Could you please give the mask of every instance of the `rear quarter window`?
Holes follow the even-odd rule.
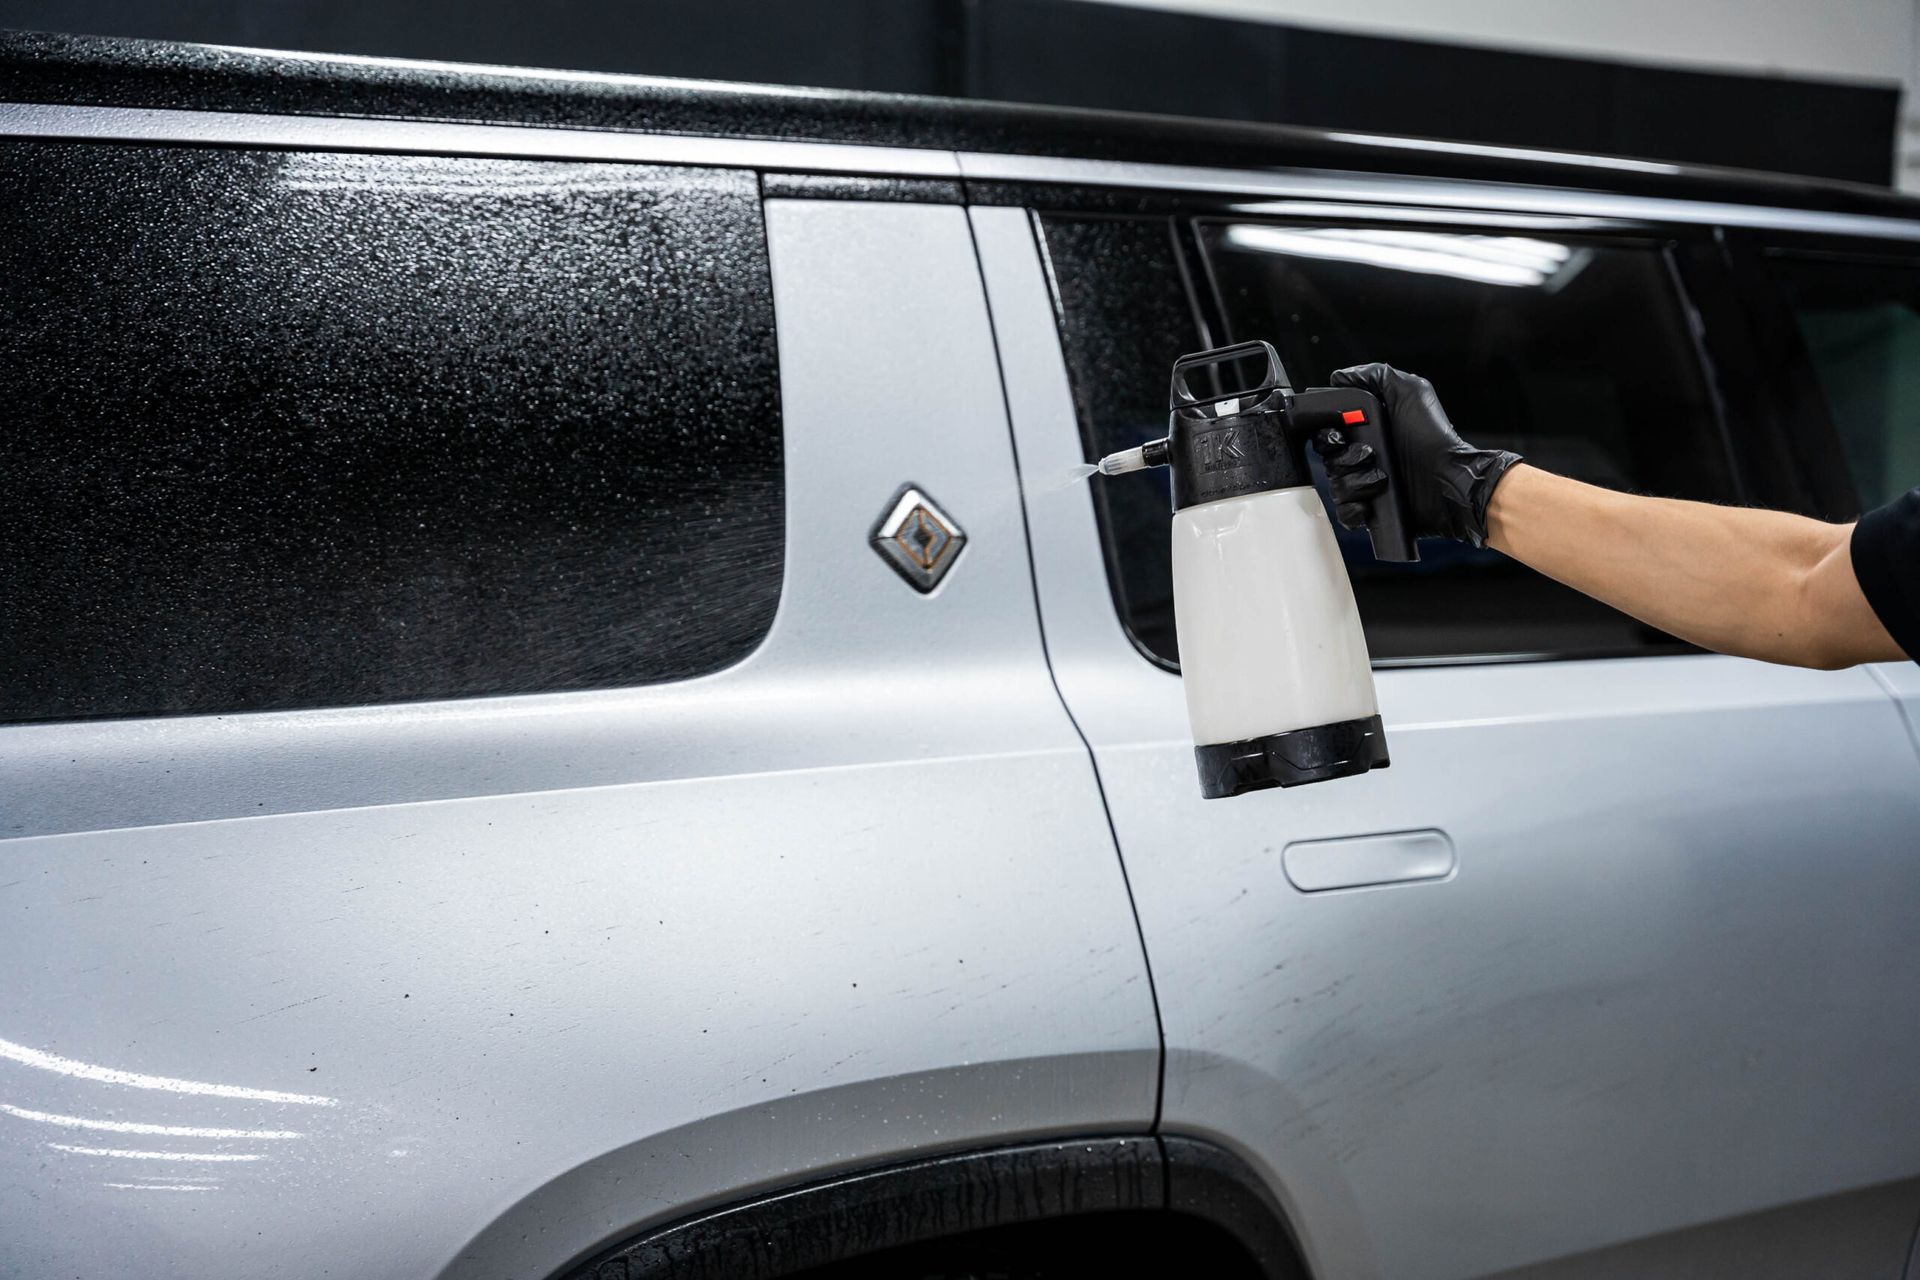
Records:
[[[691,676],[737,661],[765,635],[779,597],[783,548],[781,442],[770,281],[756,182],[751,173],[603,164],[19,143],[0,146],[0,434],[0,721],[238,711],[612,687]]]

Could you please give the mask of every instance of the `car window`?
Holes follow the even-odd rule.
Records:
[[[1166,435],[1168,382],[1175,359],[1206,346],[1179,265],[1175,223],[1168,218],[1044,218],[1045,244],[1058,307],[1063,346],[1088,461]],[[1129,635],[1150,659],[1176,663],[1169,536],[1170,488],[1165,470],[1130,475],[1121,483],[1092,482],[1091,490],[1116,607]]]
[[[1179,253],[1089,253],[1085,223],[1064,217],[1043,219],[1090,457],[1165,431],[1165,364],[1158,355],[1210,331],[1219,342],[1264,338],[1276,344],[1295,386],[1322,385],[1335,367],[1379,359],[1431,378],[1463,433],[1477,444],[1515,449],[1542,466],[1608,487],[1721,501],[1735,496],[1724,438],[1665,252],[1657,245],[1585,243],[1532,237],[1294,226],[1246,221],[1200,220],[1192,228],[1211,294],[1173,322],[1101,294],[1099,281],[1116,268],[1127,276],[1126,293],[1186,299]],[[1612,654],[1680,647],[1666,636],[1492,552],[1425,540],[1417,565],[1374,563],[1364,535],[1337,530],[1375,660]],[[1163,493],[1139,532],[1111,527],[1123,517],[1110,497],[1099,510],[1115,579],[1168,581]],[[1115,591],[1134,640],[1164,660],[1178,660],[1168,618],[1141,615],[1147,606],[1170,610],[1170,590]],[[1091,351],[1157,361],[1124,415],[1083,390],[1082,384],[1110,385],[1129,373],[1088,358]],[[1112,336],[1152,325],[1162,328],[1156,339]],[[1206,301],[1218,301],[1221,322],[1202,327]],[[1110,331],[1099,340],[1076,334],[1092,327]]]
[[[1920,484],[1920,268],[1910,264],[1780,257],[1771,260],[1770,271],[1786,293],[1841,442],[1863,511],[1876,507]]]
[[[0,432],[6,463],[0,470],[0,721],[237,711],[621,686],[694,675],[739,659],[760,641],[778,604],[783,552],[781,440],[768,261],[754,175],[727,171],[447,158],[18,143],[0,146]]]

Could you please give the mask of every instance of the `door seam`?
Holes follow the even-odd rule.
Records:
[[[1134,922],[1146,976],[1158,1044],[1153,1109],[1149,1132],[1159,1134],[1166,1079],[1167,1043],[1153,969],[1135,894],[1132,888],[1097,759],[1089,741],[1060,688],[1051,656],[1033,553],[1033,545],[1017,439],[991,297],[972,219],[973,205],[965,206],[966,222],[994,350],[1004,416],[1013,465],[1036,624],[1049,681],[1062,710],[1085,753]]]

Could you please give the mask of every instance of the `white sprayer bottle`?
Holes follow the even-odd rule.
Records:
[[[1182,357],[1173,367],[1168,437],[1103,459],[1098,469],[1109,476],[1160,465],[1171,467],[1173,573],[1176,631],[1202,794],[1210,799],[1361,774],[1390,763],[1365,641],[1348,575],[1306,463],[1305,444],[1315,433],[1330,429],[1372,446],[1389,483],[1370,516],[1375,558],[1405,561],[1418,559],[1385,443],[1381,406],[1369,392],[1352,388],[1291,389],[1272,345],[1252,342]],[[1264,358],[1264,375],[1249,389],[1195,395],[1189,379],[1204,368],[1217,385],[1219,365]]]

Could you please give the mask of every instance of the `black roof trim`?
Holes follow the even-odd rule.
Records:
[[[1594,190],[1903,217],[1920,216],[1920,203],[1884,188],[1829,180],[1660,162],[1622,166],[1621,159],[1410,139],[1380,138],[1289,126],[912,96],[254,50],[164,41],[31,32],[0,32],[0,101],[448,121],[862,144],[1224,167],[1339,169],[1471,180],[1517,182]]]

